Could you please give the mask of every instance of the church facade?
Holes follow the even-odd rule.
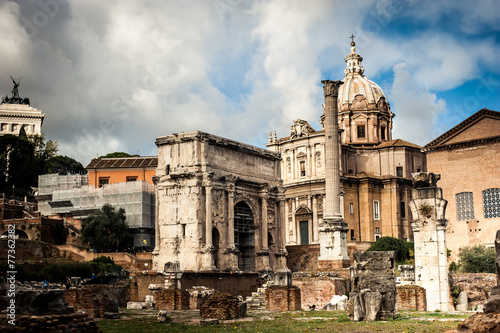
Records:
[[[412,183],[411,172],[426,172],[426,158],[420,147],[400,139],[392,139],[392,120],[394,116],[384,93],[378,85],[364,76],[361,56],[355,52],[354,43],[352,43],[351,53],[345,57],[346,66],[344,79],[338,94],[338,115],[341,157],[340,166],[341,188],[341,204],[343,217],[349,228],[347,236],[350,243],[371,242],[383,236],[388,236],[411,240],[412,236],[408,206],[411,196]],[[285,206],[285,239],[287,245],[296,245],[319,244],[318,226],[323,222],[323,207],[325,199],[325,128],[317,131],[305,120],[297,119],[292,123],[290,136],[279,139],[271,134],[267,147],[281,156],[281,174],[286,191]],[[324,114],[320,119],[323,126]]]

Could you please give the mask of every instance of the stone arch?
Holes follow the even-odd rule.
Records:
[[[15,239],[28,240],[29,240],[29,238],[25,231],[19,229],[15,229]],[[2,236],[7,236],[8,238],[9,234],[8,231],[5,231],[2,235]],[[1,237],[3,238],[5,237]]]
[[[238,260],[238,265],[241,270],[246,271],[255,271],[255,260],[256,256],[255,245],[255,225],[254,214],[251,208],[246,201],[241,200],[234,205],[234,237],[236,246],[239,251]]]

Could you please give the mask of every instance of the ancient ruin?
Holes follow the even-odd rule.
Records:
[[[366,321],[385,320],[396,317],[396,289],[395,266],[395,259],[393,251],[370,251],[368,252],[358,252],[354,253],[354,264],[351,268],[351,291],[349,295],[348,308],[348,314],[350,319],[356,321]]]
[[[447,221],[445,218],[445,213],[447,202],[443,197],[442,190],[436,184],[441,175],[430,173],[412,173],[414,187],[410,204],[413,220],[411,224],[414,235],[415,253],[415,284],[426,289],[427,311],[433,311],[437,310],[444,311],[449,311],[449,294],[448,271],[446,240],[446,229]]]

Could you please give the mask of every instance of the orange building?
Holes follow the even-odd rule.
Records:
[[[158,161],[158,157],[146,157],[132,156],[134,157],[122,158],[96,158],[92,160],[86,168],[88,172],[88,184],[96,187],[101,187],[106,184],[122,183],[132,181],[144,181],[153,184],[152,178],[155,174]]]

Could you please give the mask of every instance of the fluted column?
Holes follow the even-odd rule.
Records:
[[[238,250],[235,245],[234,238],[235,240],[234,221],[234,201],[235,187],[234,183],[230,183],[227,187],[227,196],[228,200],[227,205],[228,209],[227,230],[227,242],[228,246],[224,252],[227,258],[227,270],[234,271],[239,271],[238,264]]]

